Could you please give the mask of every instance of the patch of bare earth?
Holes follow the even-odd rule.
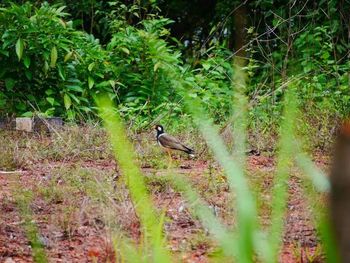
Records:
[[[94,258],[101,262],[115,262],[115,256],[111,243],[108,227],[96,218],[86,217],[81,210],[74,210],[68,233],[56,224],[66,208],[65,201],[49,202],[37,195],[31,207],[35,221],[38,226],[42,243],[50,262],[93,262]],[[166,212],[165,230],[168,240],[169,247],[174,253],[180,262],[210,262],[210,253],[213,253],[213,243],[207,236],[207,232],[195,218],[191,215],[187,204],[180,194],[167,185],[161,187],[150,184],[150,189],[155,204],[159,210]],[[317,240],[306,201],[303,197],[301,182],[297,177],[291,177],[289,184],[289,197],[285,228],[284,243],[280,258],[280,262],[300,262],[305,259],[305,253],[313,253],[317,245]],[[22,226],[20,217],[13,201],[13,190],[10,186],[10,175],[0,174],[0,262],[10,258],[17,262],[32,262],[30,245],[27,240]],[[186,160],[176,171],[186,175],[199,190],[216,214],[222,217],[227,224],[232,225],[227,215],[228,197],[228,188],[224,178],[216,179],[223,182],[218,188],[211,189],[211,164],[202,161]],[[72,164],[57,162],[32,164],[30,169],[22,173],[20,177],[20,187],[36,192],[44,184],[54,168]],[[250,156],[248,160],[249,171],[262,171],[271,175],[261,180],[263,187],[269,188],[272,184],[272,175],[274,168],[273,159],[261,156]],[[129,221],[125,220],[122,229],[127,231],[128,235],[137,241],[141,237],[137,216],[133,216]],[[98,160],[83,162],[79,165],[87,168],[113,170],[114,162]],[[81,207],[88,197],[81,193],[70,197],[75,201],[69,204]],[[162,171],[150,168],[144,169],[145,175],[162,176]],[[131,214],[130,207],[125,206],[127,210],[118,213]]]
[[[13,178],[13,174],[9,173],[0,173],[0,262],[4,262],[12,260],[16,262],[32,262],[31,251],[28,241],[26,238],[25,233],[21,226],[23,222],[22,221],[16,208],[15,202],[13,198],[10,183]]]
[[[97,225],[87,219],[85,221],[83,215],[78,215],[79,210],[73,210],[72,213],[66,213],[69,208],[65,203],[60,201],[49,203],[38,196],[32,204],[31,208],[34,214],[37,225],[40,231],[40,239],[50,261],[51,262],[93,262],[94,258],[99,258],[100,262],[114,262],[112,248],[104,228]],[[41,166],[37,175],[34,170],[23,173],[21,177],[21,185],[28,189],[32,189],[33,192],[37,192],[39,187],[45,182],[46,176],[50,173],[50,169],[46,170]],[[76,208],[79,208],[85,197],[81,195],[70,196],[74,204],[76,204]],[[56,162],[51,168],[58,165]],[[63,224],[66,228],[62,228]]]

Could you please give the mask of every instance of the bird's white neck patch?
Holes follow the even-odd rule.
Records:
[[[161,133],[163,134],[159,134],[158,137],[158,138],[164,135],[166,133]]]
[[[161,127],[157,127],[158,131],[162,131],[162,128]]]

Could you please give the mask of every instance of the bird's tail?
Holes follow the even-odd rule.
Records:
[[[185,152],[191,156],[191,157],[195,157],[195,154],[194,150],[185,146],[186,150]]]

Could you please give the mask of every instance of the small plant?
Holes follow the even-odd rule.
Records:
[[[322,262],[323,258],[324,258],[320,244],[318,244],[314,250],[315,251],[311,251],[311,249],[307,247],[305,251],[305,255],[307,260],[307,262],[313,263]]]
[[[75,204],[65,204],[58,213],[60,214],[52,220],[56,221],[55,224],[56,225],[63,231],[63,237],[66,238],[71,239],[78,227],[78,221],[77,223],[78,218],[77,213],[78,213],[78,209]]]
[[[11,143],[7,143],[9,142],[6,140],[0,140],[0,152],[2,153],[2,157],[0,159],[0,170],[14,170],[17,168],[17,164],[15,160],[15,145]],[[5,132],[0,131],[0,137],[6,138],[11,136]]]
[[[32,193],[26,190],[20,190],[15,193],[15,200],[21,216],[24,222],[23,224],[25,231],[27,237],[30,243],[33,253],[33,258],[35,262],[42,263],[48,262],[48,260],[42,243],[40,239],[40,234],[37,226],[33,218],[33,214],[31,210],[30,205],[33,199]],[[18,189],[16,186],[14,189]]]

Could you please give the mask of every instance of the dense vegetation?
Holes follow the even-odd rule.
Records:
[[[306,118],[322,133],[335,123],[330,121],[349,114],[349,73],[350,65],[348,59],[349,3],[342,1],[310,1],[302,2],[265,0],[261,1],[186,1],[182,0],[162,1],[97,1],[83,0],[77,2],[59,0],[48,3],[40,1],[3,1],[0,13],[0,113],[27,116],[40,113],[48,116],[57,115],[73,120],[85,119],[94,116],[94,96],[105,91],[116,101],[121,114],[138,128],[142,128],[155,118],[172,118],[176,116],[185,116],[182,92],[201,99],[217,123],[227,123],[232,109],[231,104],[233,95],[232,80],[234,73],[232,62],[234,57],[243,57],[247,81],[246,94],[250,101],[250,126],[259,130],[266,129],[278,121],[281,111],[281,98],[291,81],[296,82],[298,98]]]

